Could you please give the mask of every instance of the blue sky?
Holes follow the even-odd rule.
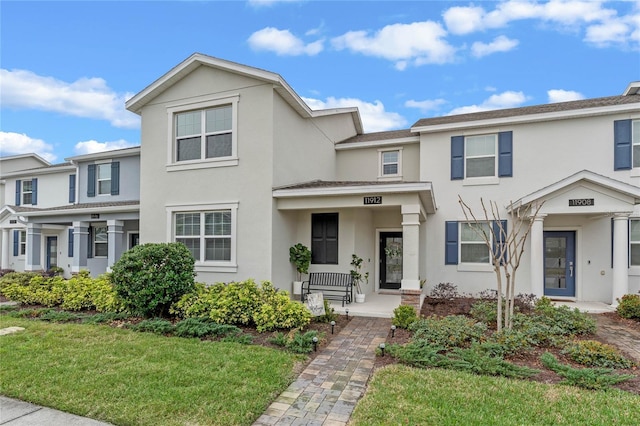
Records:
[[[140,144],[139,117],[124,109],[124,102],[196,51],[280,74],[313,109],[359,106],[366,132],[408,128],[420,118],[622,94],[629,82],[640,80],[640,2],[636,1],[390,1],[134,1],[43,1],[1,1],[0,8],[0,152],[2,156],[34,152],[55,163],[74,155]]]

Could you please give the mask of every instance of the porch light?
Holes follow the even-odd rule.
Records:
[[[315,353],[317,350],[318,337],[314,336],[312,339],[314,350]]]
[[[330,326],[331,324],[331,334],[334,334],[334,328],[336,323],[335,321],[331,321]]]
[[[396,325],[391,325],[391,327],[392,339],[395,335]]]
[[[349,310],[347,307],[345,310],[346,316],[347,321],[349,318]]]
[[[380,342],[379,347],[381,351],[381,356],[384,357],[385,355],[385,347],[386,347],[385,343],[381,343]]]

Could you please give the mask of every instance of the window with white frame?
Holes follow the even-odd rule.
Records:
[[[19,255],[23,256],[24,255],[26,254],[26,244],[27,236],[26,231],[23,230],[19,232]]]
[[[630,228],[629,238],[630,246],[630,266],[640,266],[640,219],[632,219],[629,224]]]
[[[192,254],[197,262],[229,262],[233,259],[232,237],[233,239],[232,214],[232,209],[213,211],[189,212],[176,212],[174,216],[174,235],[175,241],[185,244]]]
[[[231,157],[233,153],[233,118],[232,105],[224,105],[206,109],[177,113],[175,117],[175,136],[176,162],[185,161]]]
[[[111,184],[112,178],[111,174],[112,170],[112,166],[111,163],[106,163],[102,164],[96,164],[97,172],[97,186],[99,195],[111,195]]]
[[[491,263],[491,258],[489,249],[483,236],[484,235],[491,239],[491,232],[489,223],[470,223],[460,222],[460,263],[478,263],[487,264]]]
[[[97,226],[93,227],[93,253],[94,257],[108,257],[108,228],[105,224],[104,226]]]
[[[395,149],[391,150],[379,150],[379,177],[400,177],[402,174],[402,149]]]
[[[33,204],[33,181],[31,180],[23,180],[22,183],[22,204]]]
[[[640,120],[636,120],[632,122],[632,148],[633,168],[640,168]]]
[[[497,144],[497,134],[484,135],[470,136],[465,137],[465,178],[488,177],[492,177],[497,176],[496,171],[497,158],[496,154]]]

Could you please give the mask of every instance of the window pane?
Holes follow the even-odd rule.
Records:
[[[226,236],[231,235],[231,215],[230,211],[225,211],[221,212],[211,212],[205,214],[205,235]]]
[[[199,236],[200,234],[200,213],[180,213],[176,215],[176,228],[175,235],[180,236],[194,235]]]
[[[201,155],[201,151],[200,144],[201,139],[199,136],[193,138],[181,139],[177,141],[177,161],[183,161],[196,159],[200,159]]]
[[[195,238],[176,238],[176,242],[183,243],[189,250],[196,261],[200,261],[200,240]]]
[[[30,192],[28,193],[23,193],[23,199],[22,203],[25,204],[32,204],[32,193]]]
[[[110,163],[108,164],[99,164],[98,167],[98,171],[97,175],[99,180],[106,179],[111,179],[111,165]]]
[[[630,223],[630,241],[635,242],[640,242],[640,220],[631,220]]]
[[[389,152],[384,152],[382,153],[383,161],[384,164],[389,163],[396,163],[398,160],[398,151],[387,151]]]
[[[211,109],[206,111],[206,128],[205,130],[207,133],[212,132],[226,131],[232,129],[232,109],[230,105]]]
[[[488,247],[484,244],[461,244],[461,262],[466,263],[489,263],[489,254]]]
[[[200,134],[201,132],[201,111],[196,111],[194,112],[189,112],[185,113],[177,114],[176,119],[176,136],[180,137],[184,136]]]
[[[107,242],[108,240],[107,227],[95,227],[94,233],[95,237],[94,238],[95,242],[99,243],[100,242]]]
[[[228,157],[232,155],[232,133],[225,133],[227,134],[213,135],[207,136],[206,149],[206,158]]]
[[[30,180],[26,180],[22,182],[22,189],[23,193],[28,192],[32,192],[32,181]]]
[[[495,176],[495,157],[489,157],[487,158],[475,158],[467,159],[466,166],[466,177],[472,177]]]
[[[398,165],[396,164],[385,164],[383,167],[383,174],[386,175],[393,175],[398,174]]]
[[[206,238],[205,241],[206,246],[205,257],[205,261],[227,261],[231,260],[231,238]]]
[[[473,136],[465,138],[466,144],[466,155],[468,156],[491,155],[495,155],[496,135],[484,135],[482,136]]]
[[[98,181],[98,188],[99,194],[110,194],[111,192],[111,180],[106,180],[102,181]]]
[[[633,131],[632,140],[633,144],[640,144],[640,121],[634,121],[633,124]]]
[[[635,168],[640,167],[640,145],[634,145],[633,148],[633,167]],[[640,127],[640,126],[636,126],[639,127]]]
[[[488,223],[475,224],[467,223],[463,223],[461,227],[461,241],[465,242],[476,241],[484,241],[483,237],[478,233],[481,232],[490,237],[490,231]]]
[[[630,248],[630,261],[631,265],[636,266],[640,266],[640,244],[632,244]]]

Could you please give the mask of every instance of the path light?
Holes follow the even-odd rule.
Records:
[[[349,309],[347,309],[349,308],[345,309],[346,317],[347,321],[349,318]]]
[[[334,328],[336,324],[336,322],[335,321],[331,321],[331,334],[334,334]]]
[[[379,347],[381,351],[381,356],[384,357],[385,355],[385,347],[386,347],[385,343],[380,343]]]
[[[391,325],[391,329],[392,337],[396,336],[395,335],[396,325]]]
[[[318,337],[314,336],[312,339],[313,344],[314,348],[314,352],[318,351],[317,350]]]

